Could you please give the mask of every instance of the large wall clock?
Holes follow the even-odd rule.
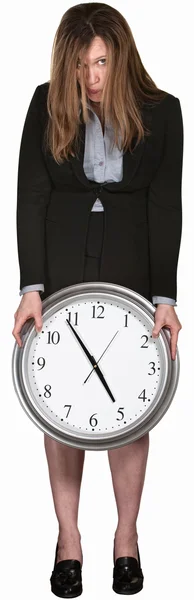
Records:
[[[47,297],[42,303],[43,327],[41,332],[36,332],[33,319],[28,320],[22,328],[23,340],[22,349],[15,343],[12,359],[12,370],[14,386],[20,402],[29,417],[42,431],[58,441],[77,448],[89,450],[102,450],[123,446],[141,437],[158,423],[168,409],[176,390],[179,374],[179,355],[177,350],[176,360],[171,360],[170,347],[170,334],[167,328],[162,329],[157,339],[152,337],[155,308],[149,301],[137,293],[120,285],[103,282],[85,282],[67,287]]]

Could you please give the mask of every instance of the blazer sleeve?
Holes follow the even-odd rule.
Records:
[[[165,122],[164,153],[159,167],[149,187],[148,194],[148,220],[149,242],[151,281],[151,295],[169,297],[173,298],[177,301],[177,268],[181,237],[182,229],[182,173],[183,151],[183,124],[182,113],[179,99],[171,95],[167,108]]]
[[[42,147],[42,132],[40,97],[40,86],[37,86],[31,100],[25,119],[21,140],[19,155],[17,189],[17,233],[18,255],[20,271],[20,289],[25,286],[35,284],[39,281],[44,284],[45,276],[44,261],[45,263],[45,216],[52,186],[49,174],[46,167]]]

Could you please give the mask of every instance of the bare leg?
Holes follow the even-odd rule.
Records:
[[[108,451],[108,455],[118,514],[118,523],[115,535],[114,545],[115,551],[115,561],[118,557],[125,556],[129,556],[137,558],[137,542],[138,538],[136,526],[136,522],[139,510],[145,475],[149,445],[149,435],[148,433],[138,440],[127,445],[116,449],[112,449]]]
[[[83,559],[81,544],[81,536],[77,525],[80,490],[84,461],[85,455],[85,451],[71,447],[56,441],[51,437],[44,434],[44,444],[48,465],[50,482],[53,496],[55,510],[59,525],[59,529],[57,562],[68,559],[78,559],[82,565]]]

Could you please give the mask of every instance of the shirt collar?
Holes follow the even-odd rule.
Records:
[[[86,102],[86,105],[87,107],[94,116],[97,116],[92,106],[89,102]],[[109,122],[106,122],[106,127],[107,129],[111,129],[111,131],[113,130],[112,125],[109,124]],[[81,105],[79,111],[79,117],[81,113]]]
[[[88,102],[86,102],[86,105],[89,110],[95,115],[96,114],[94,110],[93,109],[92,105]],[[79,114],[80,116],[81,113],[81,107],[80,105]]]

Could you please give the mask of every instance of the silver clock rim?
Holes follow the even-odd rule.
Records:
[[[142,415],[134,422],[121,430],[114,431],[114,439],[117,440],[121,439],[125,435],[131,435],[131,433],[136,431],[143,426],[144,422],[149,420],[150,415],[154,415],[157,410],[158,404],[160,397],[168,387],[168,385],[170,378],[170,362],[169,365],[169,369],[167,369],[167,357],[164,351],[161,364],[163,374],[160,385],[154,400],[149,410],[146,411],[146,415]],[[63,294],[62,300],[59,299],[46,309],[44,315],[48,320],[57,311],[61,310],[70,304],[74,303],[75,299],[79,302],[85,301],[87,294],[84,292],[66,296],[65,298]],[[23,353],[22,362],[20,363],[19,378],[22,382],[24,392],[27,397],[30,386],[28,372],[26,365],[28,361],[28,353],[31,343],[31,339],[34,335],[34,328],[32,325],[28,339]],[[31,407],[40,419],[46,420],[48,425],[58,432],[64,435],[64,429],[58,422],[57,426],[51,419],[49,419],[37,404],[36,399],[33,400],[33,393],[31,390]],[[117,294],[95,291],[89,292],[88,296],[93,299],[100,296],[102,300],[120,302],[124,304],[123,294]],[[77,433],[84,443],[91,440],[91,434],[83,431],[73,430],[66,428],[66,435],[74,440],[77,438]],[[98,444],[104,443],[105,433],[92,433],[92,440],[98,442]],[[129,307],[134,310],[135,303],[128,300],[126,307],[126,311]],[[164,342],[167,342],[165,336],[161,335],[160,340],[163,350],[164,350]],[[145,314],[145,311],[139,304],[138,311],[144,318]],[[106,438],[107,442],[112,436],[112,432],[106,432]],[[149,314],[146,314],[150,325],[151,318]],[[165,351],[169,353],[168,344],[165,348]]]
[[[29,400],[23,380],[22,370],[23,356],[25,360],[25,355],[29,341],[35,330],[34,319],[29,319],[22,328],[23,347],[19,348],[18,344],[15,342],[12,358],[12,377],[15,390],[21,405],[28,416],[39,429],[57,441],[62,442],[70,446],[88,450],[104,450],[123,446],[136,440],[155,427],[162,418],[168,409],[172,401],[177,388],[180,369],[180,361],[178,347],[175,361],[171,359],[169,346],[170,334],[164,327],[160,334],[160,338],[165,348],[164,353],[166,357],[167,375],[165,387],[163,390],[163,400],[155,403],[151,410],[146,412],[145,420],[144,418],[140,424],[138,421],[131,428],[127,427],[117,432],[105,434],[89,434],[65,431],[56,426],[47,419],[44,413],[44,417],[39,410]],[[89,295],[92,293],[113,295],[122,301],[126,300],[132,302],[134,306],[143,311],[149,319],[154,317],[155,307],[145,298],[136,292],[117,284],[99,282],[84,282],[64,288],[54,293],[45,299],[42,304],[42,312],[43,316],[47,315],[65,301],[69,301],[77,296],[85,294]]]

